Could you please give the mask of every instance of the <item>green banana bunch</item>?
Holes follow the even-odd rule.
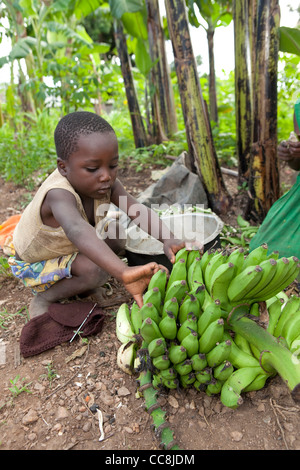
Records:
[[[129,306],[124,302],[119,308],[116,315],[116,333],[117,337],[121,343],[127,343],[130,341],[134,341],[135,333],[132,326]]]
[[[222,403],[226,406],[233,409],[237,408],[243,402],[243,398],[241,396],[242,391],[252,383],[259,374],[261,374],[262,369],[259,365],[258,367],[243,367],[238,369],[234,371],[224,383],[222,387],[221,392],[220,398]]]

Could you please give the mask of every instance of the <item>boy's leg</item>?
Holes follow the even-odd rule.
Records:
[[[100,303],[103,298],[103,289],[100,288],[108,281],[109,274],[96,265],[84,255],[79,253],[72,263],[71,270],[72,277],[63,279],[55,283],[51,287],[44,291],[35,295],[30,304],[29,309],[30,319],[46,312],[51,304],[63,299],[72,297],[76,295],[84,296],[93,295],[93,300]],[[107,235],[105,241],[116,254],[121,253],[125,246],[125,238],[118,239],[114,236],[119,233],[112,222],[108,227]]]

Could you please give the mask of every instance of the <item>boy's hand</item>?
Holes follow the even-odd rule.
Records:
[[[165,269],[168,273],[168,271],[164,266],[160,265],[155,262],[152,262],[145,265],[139,266],[127,267],[123,273],[122,278],[124,286],[133,297],[137,303],[140,308],[143,304],[143,295],[149,283],[152,276],[160,269]]]
[[[181,249],[185,247],[188,250],[198,250],[203,251],[203,244],[197,241],[186,241],[174,239],[166,240],[164,243],[164,252],[165,254],[171,262],[173,265],[175,261],[175,256],[177,252]]]

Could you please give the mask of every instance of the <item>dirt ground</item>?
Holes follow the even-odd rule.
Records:
[[[22,329],[26,322],[26,309],[32,296],[31,292],[13,278],[0,278],[0,316],[1,322],[5,311],[10,320],[0,325],[0,450],[52,450],[159,451],[159,439],[151,428],[152,419],[145,410],[143,398],[138,397],[135,377],[125,374],[117,367],[116,356],[120,345],[115,333],[115,314],[119,305],[126,299],[126,294],[116,281],[112,280],[113,293],[110,298],[113,305],[105,308],[106,317],[102,333],[88,338],[88,345],[84,345],[78,338],[71,343],[64,343],[46,352],[25,359],[20,355],[19,340]],[[193,389],[166,392],[159,397],[160,404],[167,413],[168,420],[179,448],[187,451],[208,450],[300,450],[300,427],[299,416],[300,406],[294,402],[279,376],[269,381],[262,390],[245,394],[243,403],[238,409],[232,410],[223,406],[218,396],[210,397]],[[25,189],[0,180],[0,223],[9,216],[22,210],[30,197]],[[120,171],[120,177],[128,189],[135,195],[151,184],[151,168],[137,174],[128,169]],[[241,209],[241,200],[236,177],[224,175],[226,184],[234,199],[234,203],[224,222],[233,223]],[[103,414],[104,440],[99,440],[100,434],[98,414],[93,412],[93,405],[97,405]],[[284,182],[288,185],[293,177],[292,172],[283,167]]]

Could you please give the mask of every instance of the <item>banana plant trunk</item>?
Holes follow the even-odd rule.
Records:
[[[235,0],[233,4],[234,37],[235,53],[235,101],[236,123],[236,147],[238,163],[238,171],[239,185],[248,180],[249,174],[251,146],[252,128],[252,87],[250,45],[249,16],[249,0]]]
[[[207,30],[208,49],[209,59],[209,103],[210,119],[218,125],[218,111],[217,105],[216,82],[215,70],[214,53],[214,36],[215,30],[210,26]]]
[[[146,0],[148,15],[148,20],[147,24],[148,30],[148,36],[151,59],[154,65],[151,70],[151,82],[155,88],[154,93],[151,93],[153,103],[154,115],[157,130],[156,135],[157,143],[160,143],[173,135],[178,130],[173,91],[171,84],[170,76],[165,47],[165,40],[160,18],[159,4],[158,0]]]
[[[130,115],[135,144],[136,148],[144,147],[148,145],[147,137],[138,102],[137,98],[132,74],[131,63],[127,48],[126,37],[123,30],[123,26],[120,20],[115,20],[114,25],[114,33],[116,45],[121,64],[121,69],[124,82]]]
[[[231,198],[224,183],[216,153],[212,136],[206,104],[203,98],[198,75],[189,32],[185,1],[183,0],[165,0],[167,19],[173,50],[175,65],[184,120],[188,146],[192,162],[205,190],[210,208],[219,215],[226,213],[231,203]]]
[[[255,75],[253,87],[253,126],[252,145],[250,161],[249,184],[250,197],[247,209],[247,216],[255,218],[258,222],[262,222],[271,206],[280,197],[279,172],[277,154],[277,70],[279,43],[279,32],[280,13],[278,0],[258,0],[257,5],[257,30]]]

